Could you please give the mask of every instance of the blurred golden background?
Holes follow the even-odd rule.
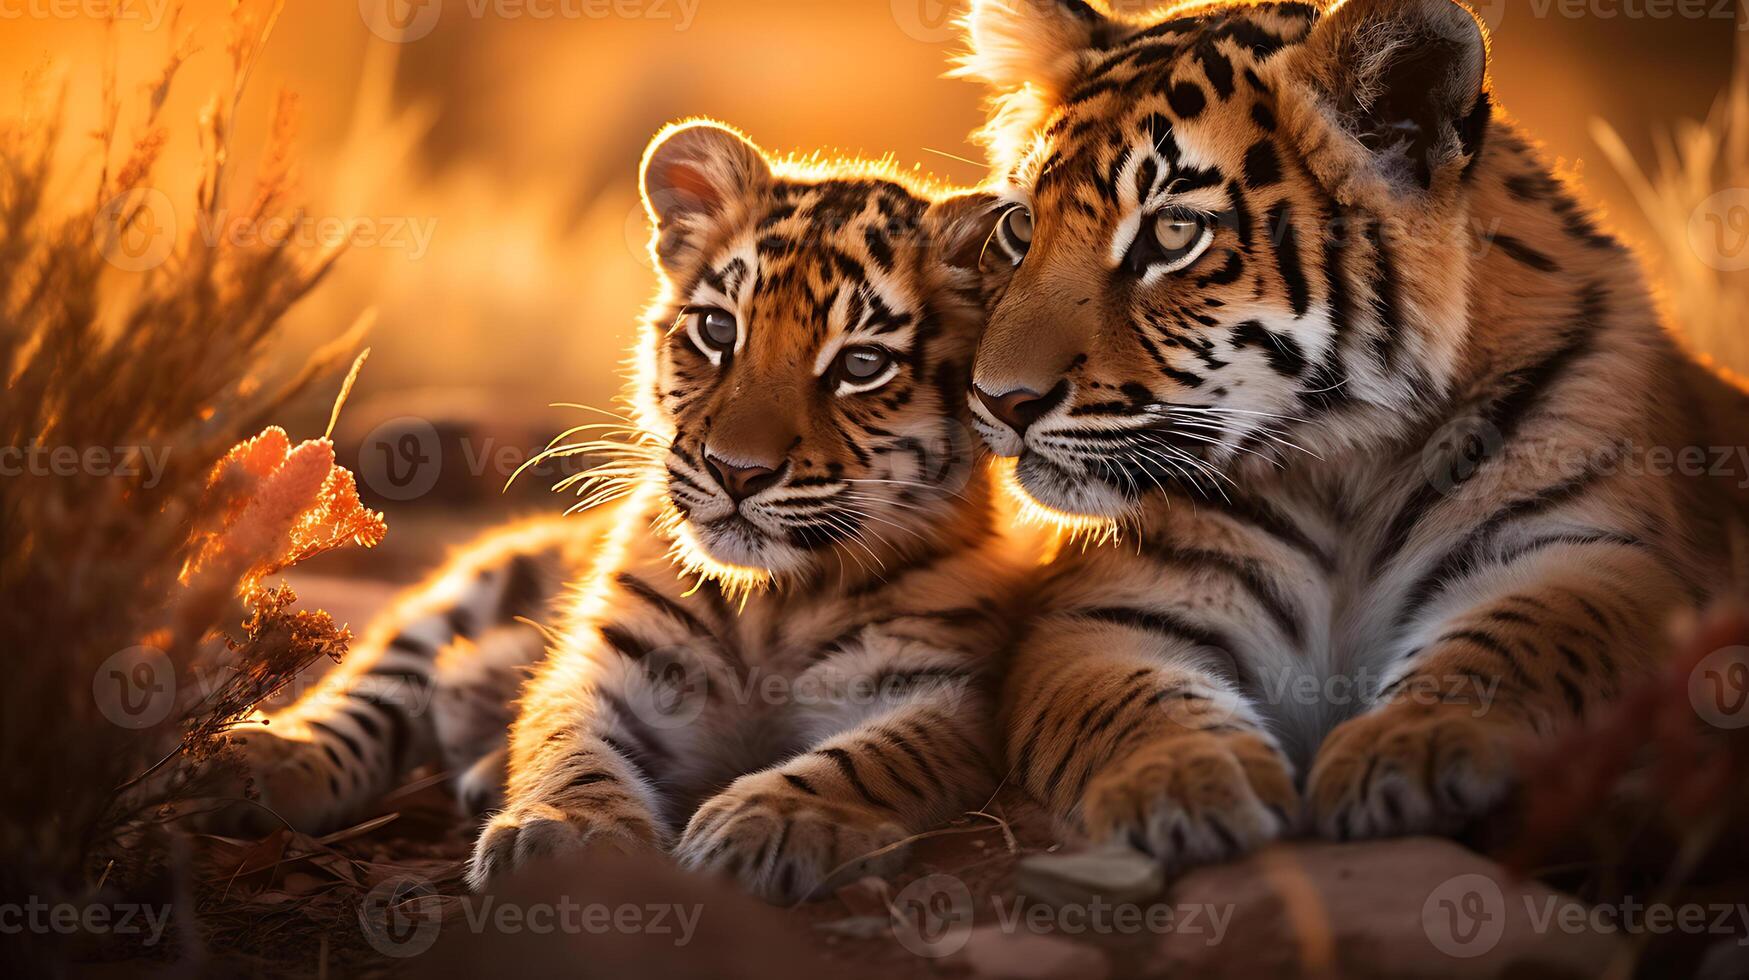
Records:
[[[249,174],[279,89],[296,92],[303,108],[298,148],[309,235],[333,234],[341,218],[360,218],[358,239],[331,279],[292,315],[291,342],[307,347],[330,339],[374,307],[373,356],[344,419],[353,442],[386,418],[498,418],[505,444],[472,448],[466,472],[496,492],[506,468],[556,428],[548,402],[609,404],[635,317],[654,289],[634,180],[643,143],[666,121],[702,113],[736,123],[768,149],[884,154],[962,183],[980,180],[979,151],[965,137],[981,119],[976,86],[940,77],[953,50],[957,0],[329,0],[286,6],[238,114],[239,174]],[[1494,33],[1493,74],[1499,101],[1585,181],[1586,194],[1631,241],[1645,242],[1657,233],[1593,137],[1593,120],[1607,121],[1641,160],[1656,159],[1653,135],[1682,119],[1703,119],[1732,76],[1736,0],[1672,6],[1664,17],[1628,0],[1477,0]],[[112,31],[103,21],[101,0],[0,0],[0,59],[18,73],[47,60],[66,82],[71,134],[97,127],[105,65],[112,56],[124,98],[155,77],[184,33],[195,46],[161,114],[172,136],[157,173],[191,173],[201,105],[225,84],[224,0],[189,0],[175,21],[172,0],[122,0]],[[97,166],[95,140],[66,139],[62,152],[87,155],[85,174]],[[310,423],[318,427],[327,407],[313,406]],[[192,188],[163,188],[179,202]]]

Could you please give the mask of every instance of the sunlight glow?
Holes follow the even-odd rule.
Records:
[[[1016,475],[1017,459],[996,459],[992,466],[998,483],[1012,507],[1016,519],[1023,525],[1039,527],[1055,532],[1059,537],[1058,545],[1080,542],[1084,547],[1118,543],[1122,540],[1121,523],[1115,518],[1073,514],[1057,510],[1035,500],[1021,486]]]

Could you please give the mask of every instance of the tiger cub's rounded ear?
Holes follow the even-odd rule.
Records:
[[[1030,85],[1052,98],[1065,94],[1085,68],[1088,56],[1108,44],[1119,26],[1085,0],[975,0],[963,20],[969,51],[958,59],[955,75],[977,78],[1001,90],[1011,90]]]
[[[1492,108],[1486,91],[1487,47],[1485,32],[1472,13],[1453,0],[1347,0],[1322,17],[1308,38],[1301,63],[1326,107],[1345,131],[1365,146],[1381,170],[1410,178],[1424,189],[1431,188],[1435,174],[1455,163],[1472,161],[1480,152]]]
[[[666,230],[688,218],[721,214],[727,203],[763,189],[771,180],[771,171],[761,149],[734,130],[718,123],[700,121],[670,126],[657,135],[646,150],[641,171],[642,196],[649,214],[660,230]]]
[[[1005,201],[988,193],[974,192],[955,196],[932,203],[925,220],[934,259],[954,268],[977,271],[980,267],[980,260],[997,222],[1008,205]]]

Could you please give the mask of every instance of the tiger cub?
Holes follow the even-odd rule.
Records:
[[[994,90],[988,137],[1011,204],[992,241],[990,271],[1001,280],[973,373],[979,432],[1013,466],[1005,478],[1038,515],[1122,543],[1067,553],[1049,570],[1006,684],[1004,729],[1015,778],[1078,835],[1133,844],[1176,866],[1235,855],[1301,826],[1340,839],[1455,830],[1508,797],[1516,745],[1580,723],[1656,664],[1670,614],[1742,586],[1743,475],[1695,467],[1740,441],[1749,403],[1688,358],[1661,328],[1635,258],[1599,228],[1489,96],[1483,28],[1453,0],[1174,4],[1144,20],[1078,0],[977,0],[964,69]]]
[[[476,809],[492,807],[467,874],[475,888],[510,869],[594,845],[669,849],[685,867],[726,872],[776,902],[803,899],[831,880],[893,867],[904,849],[873,853],[984,801],[995,786],[991,662],[1006,642],[1025,553],[1003,532],[970,429],[965,393],[982,314],[977,260],[994,218],[991,198],[939,193],[881,164],[775,161],[726,126],[697,121],[663,131],[646,152],[642,180],[663,287],[639,337],[629,435],[615,447],[612,521],[540,521],[507,530],[441,576],[452,605],[426,600],[381,647],[355,655],[340,683],[272,720],[277,746],[254,753],[284,763],[286,746],[302,744],[295,787],[262,779],[265,801],[296,822],[332,825],[368,802],[433,747],[462,781],[460,794]],[[577,583],[564,600],[550,653],[530,626],[514,624],[564,581]],[[510,722],[519,670],[534,667]],[[385,684],[420,696],[389,698]]]

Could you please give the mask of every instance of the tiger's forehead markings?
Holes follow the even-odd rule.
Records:
[[[926,204],[892,182],[872,179],[850,179],[805,183],[781,181],[772,187],[769,206],[716,264],[701,272],[701,284],[741,306],[753,322],[786,322],[808,328],[816,345],[844,335],[882,336],[895,347],[908,343],[918,314],[905,308],[898,265],[899,252],[919,235]]]
[[[1177,135],[1186,127],[1204,123],[1209,105],[1228,103],[1250,90],[1251,106],[1241,109],[1266,137],[1276,127],[1271,94],[1255,68],[1265,59],[1304,39],[1318,13],[1308,4],[1281,4],[1172,19],[1139,32],[1108,49],[1047,120],[1033,149],[1015,168],[1010,179],[1037,198],[1052,198],[1090,219],[1100,219],[1113,207],[1127,211],[1165,189],[1177,196],[1223,187],[1230,179],[1213,160],[1194,159]],[[1249,163],[1256,187],[1274,183],[1274,161],[1267,146],[1257,146]]]

